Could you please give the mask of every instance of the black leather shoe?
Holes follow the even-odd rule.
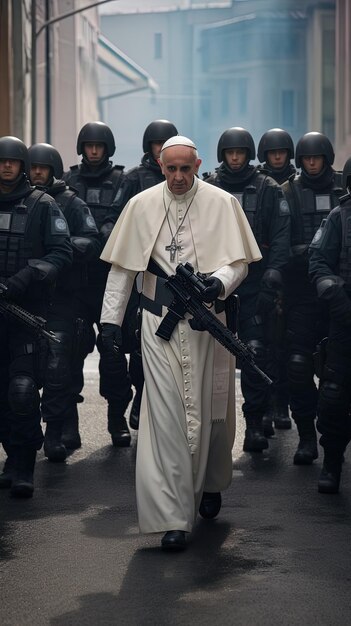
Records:
[[[216,517],[221,509],[221,505],[222,501],[220,492],[203,492],[202,498],[199,509],[199,514],[205,519],[212,519]]]
[[[174,530],[172,531],[167,531],[163,537],[161,541],[161,546],[163,550],[174,551],[181,551],[186,549],[186,544],[185,531]]]

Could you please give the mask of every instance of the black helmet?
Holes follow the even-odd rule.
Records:
[[[278,128],[273,128],[264,133],[261,138],[258,147],[257,154],[258,158],[261,163],[266,160],[266,155],[267,151],[274,150],[281,150],[286,149],[288,152],[288,156],[289,160],[294,158],[294,145],[291,137],[288,132],[282,129]]]
[[[0,159],[13,159],[22,161],[23,165],[24,172],[29,175],[29,161],[28,150],[25,144],[21,140],[16,137],[12,136],[5,136],[0,138]]]
[[[249,160],[255,159],[256,154],[254,141],[252,135],[245,129],[241,127],[232,127],[223,132],[218,142],[217,151],[217,156],[218,162],[223,162],[223,150],[233,148],[247,148],[249,156]]]
[[[343,188],[346,189],[350,187],[351,187],[351,157],[349,157],[345,163],[343,170]]]
[[[94,122],[89,122],[82,127],[78,135],[77,142],[77,154],[79,155],[83,153],[83,143],[88,142],[94,142],[103,143],[106,145],[108,158],[111,157],[114,153],[116,149],[114,137],[112,131],[105,123],[98,121]]]
[[[295,157],[296,166],[301,168],[301,157],[306,156],[315,156],[320,155],[324,156],[327,162],[330,166],[333,164],[335,156],[333,147],[329,139],[323,134],[319,132],[310,132],[304,135],[299,140],[296,146]]]
[[[147,126],[144,132],[143,139],[143,152],[146,153],[150,152],[150,143],[152,142],[165,141],[178,134],[178,130],[172,123],[167,120],[161,119],[152,122]]]
[[[35,164],[43,165],[51,167],[53,171],[53,175],[58,179],[61,179],[63,174],[63,164],[62,159],[58,151],[52,145],[45,143],[38,143],[31,146],[28,150],[30,164],[31,166]]]

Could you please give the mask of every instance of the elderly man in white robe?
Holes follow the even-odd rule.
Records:
[[[192,531],[198,511],[205,518],[215,518],[221,507],[221,492],[230,485],[232,476],[232,450],[235,432],[235,359],[205,331],[200,333],[189,325],[188,318],[179,321],[168,343],[155,334],[167,310],[167,291],[162,276],[174,274],[178,264],[188,262],[198,271],[206,275],[206,300],[226,299],[247,276],[248,263],[260,260],[260,253],[241,206],[233,196],[198,179],[197,174],[201,162],[194,143],[186,137],[175,136],[164,143],[159,162],[166,180],[132,198],[125,207],[100,257],[111,264],[101,314],[102,336],[106,348],[112,350],[121,345],[121,328],[129,296],[136,274],[143,272],[143,306],[141,340],[145,385],[142,401],[136,464],[136,495],[140,531],[144,533],[164,533],[160,546],[166,550],[181,550],[186,547],[188,534]]]

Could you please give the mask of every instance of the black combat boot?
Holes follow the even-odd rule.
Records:
[[[288,406],[278,405],[275,409],[273,417],[274,421],[275,428],[280,429],[292,429],[292,423],[289,414]]]
[[[262,418],[258,417],[245,417],[246,424],[245,439],[244,437],[243,451],[248,452],[260,452],[268,448],[268,440],[264,435],[263,422]]]
[[[314,419],[308,418],[296,422],[300,439],[297,450],[294,456],[293,463],[296,465],[308,465],[312,464],[314,460],[318,458],[317,437],[314,423]]]
[[[13,447],[7,442],[2,442],[2,445],[7,455],[7,459],[6,459],[4,464],[2,473],[0,475],[0,488],[10,488],[12,483],[12,479],[14,467],[15,456],[15,452]]]
[[[34,491],[33,478],[36,456],[37,450],[34,448],[20,447],[16,447],[14,468],[12,476],[11,495],[18,498],[27,498],[32,497]]]
[[[334,448],[330,446],[324,446],[324,460],[318,483],[318,493],[335,494],[339,492],[339,487],[342,468],[344,448]]]
[[[118,447],[128,447],[130,444],[131,438],[127,423],[125,416],[121,412],[120,407],[116,407],[110,404],[108,406],[108,431],[111,435],[113,446]]]
[[[129,426],[134,430],[138,430],[139,426],[140,407],[141,403],[141,395],[142,394],[137,391],[136,392],[133,401],[130,413],[129,420]]]
[[[79,431],[79,421],[78,410],[76,405],[74,405],[68,415],[67,414],[63,424],[61,440],[62,444],[66,447],[64,448],[74,450],[81,447],[81,439]]]
[[[66,448],[61,439],[62,435],[62,428],[63,424],[62,421],[51,421],[47,422],[44,440],[44,452],[49,461],[56,462],[63,462],[67,457],[67,452]]]
[[[264,436],[268,438],[274,436],[275,433],[273,425],[274,410],[274,406],[270,406],[267,410],[263,418],[262,422],[263,426]]]

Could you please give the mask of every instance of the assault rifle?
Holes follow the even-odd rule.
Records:
[[[45,330],[46,320],[43,318],[35,315],[27,311],[15,303],[8,301],[3,297],[7,290],[7,288],[4,284],[0,283],[0,313],[11,316],[28,327],[33,329],[37,334],[57,343],[61,342],[52,331]]]
[[[246,363],[262,377],[267,384],[272,384],[272,380],[255,364],[255,352],[248,346],[239,340],[236,335],[223,324],[209,309],[203,302],[202,295],[206,287],[202,274],[194,274],[194,269],[190,263],[177,265],[175,274],[168,277],[165,283],[166,287],[173,293],[174,299],[168,307],[168,311],[157,330],[156,335],[165,340],[169,341],[174,329],[179,321],[184,319],[186,311],[198,322],[200,327],[207,331],[232,354],[240,359],[242,364]]]

